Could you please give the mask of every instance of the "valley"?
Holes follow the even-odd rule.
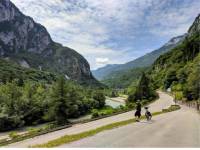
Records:
[[[170,23],[164,20],[148,18],[153,12],[144,15],[139,22],[123,17],[121,24],[114,24],[118,21],[113,14],[109,16],[105,15],[101,9],[93,9],[102,3],[81,5],[87,1],[79,3],[68,1],[58,1],[44,5],[45,1],[41,1],[41,5],[35,7],[49,9],[48,16],[44,16],[39,19],[28,15],[26,7],[21,7],[28,3],[33,3],[34,9],[36,2],[28,1],[19,4],[17,0],[0,0],[0,146],[8,148],[51,147],[67,148],[78,147],[104,148],[111,147],[115,148],[120,147],[132,148],[139,147],[200,147],[199,107],[200,103],[200,13],[192,22],[188,21],[183,30],[182,24],[172,24],[176,19],[185,20],[181,17],[162,17],[168,19],[175,19],[170,24],[171,33],[166,26]],[[159,47],[145,54],[145,48]],[[148,120],[147,112],[152,114],[152,120]],[[163,31],[155,32],[163,24]],[[116,11],[123,14],[124,9],[120,8]],[[56,12],[56,19],[49,17]],[[197,108],[187,107],[192,103]],[[110,19],[112,27],[108,29]],[[127,63],[117,64],[121,60]],[[141,12],[149,11],[155,7],[146,10]],[[128,15],[131,11],[127,8]],[[108,6],[107,2],[102,4]],[[127,5],[120,5],[121,8]],[[88,19],[84,18],[89,14]]]

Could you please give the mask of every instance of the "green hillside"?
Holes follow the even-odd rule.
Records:
[[[158,58],[154,64],[150,73],[153,80],[154,86],[156,88],[161,88],[166,89],[171,88],[173,92],[175,92],[177,100],[178,99],[186,98],[188,100],[198,99],[199,98],[200,86],[199,87],[200,79],[200,33],[196,32],[192,34],[189,34],[182,44],[173,49],[172,51],[165,54]]]
[[[1,74],[0,75],[0,82],[5,83],[5,82],[9,82],[16,79],[29,80],[39,82],[43,82],[50,83],[56,80],[56,75],[52,73],[41,71],[35,69],[27,68],[22,67],[15,63],[4,59],[0,59],[0,70]]]
[[[103,80],[102,79],[102,83],[103,83],[109,87],[112,88],[118,89],[122,89],[126,88],[132,84],[132,85],[135,84],[142,74],[142,72],[148,69],[148,67],[143,67],[145,68],[137,68],[131,69],[121,72],[122,71],[117,71],[109,75]]]

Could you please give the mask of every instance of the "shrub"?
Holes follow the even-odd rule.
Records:
[[[100,116],[98,112],[97,111],[92,113],[92,118],[98,118]]]
[[[28,131],[28,133],[31,135],[39,132],[43,129],[38,128],[29,128]]]
[[[18,137],[19,137],[18,133],[14,131],[9,133],[9,137],[12,139],[14,139]]]
[[[135,107],[135,103],[128,103],[127,106],[129,108],[134,109]]]
[[[95,93],[93,97],[94,100],[99,102],[99,108],[103,108],[105,106],[105,102],[106,98],[104,94],[104,93],[98,91],[98,92]]]

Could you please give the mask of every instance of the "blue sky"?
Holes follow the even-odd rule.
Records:
[[[45,26],[50,33],[53,40],[74,49],[85,57],[90,62],[91,69],[95,69],[103,66],[107,64],[115,64],[124,63],[132,60],[149,52],[158,48],[168,41],[171,38],[186,33],[195,18],[200,12],[200,0],[11,0],[22,12],[34,18],[35,21],[40,23]]]

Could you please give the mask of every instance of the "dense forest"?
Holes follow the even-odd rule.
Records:
[[[9,60],[3,59],[1,57],[0,62],[0,83],[5,83],[9,81],[12,81],[13,79],[28,80],[39,82],[50,83],[53,81],[55,81],[57,79],[57,75],[54,73],[47,72],[34,69],[30,68],[26,68],[22,67],[16,63]]]
[[[26,79],[22,79],[21,77],[14,76],[11,78],[10,77],[0,82],[0,131],[3,131],[21,127],[25,125],[35,125],[41,123],[52,121],[56,121],[59,125],[67,122],[69,118],[74,118],[78,117],[87,113],[93,109],[98,109],[104,107],[105,103],[105,97],[101,90],[92,90],[88,88],[83,87],[73,81],[67,80],[63,77],[59,77],[56,81],[52,81],[52,84],[48,84],[47,82],[39,82],[29,79],[32,77]]]
[[[147,71],[149,68],[147,67],[143,67],[145,68],[137,68],[131,69],[124,71],[118,71],[114,72],[106,77],[105,78],[105,79],[101,81],[104,84],[111,88],[118,89],[124,89],[128,88],[131,84],[134,85],[132,84],[136,85],[138,80],[139,80],[141,76],[143,71]]]

